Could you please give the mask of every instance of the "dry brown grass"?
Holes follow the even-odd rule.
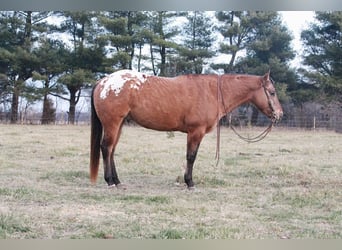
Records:
[[[221,160],[216,167],[215,157],[216,133],[208,134],[203,141],[195,164],[194,179],[197,188],[193,192],[186,189],[183,183],[179,184],[177,180],[182,179],[185,154],[186,134],[176,133],[173,138],[164,133],[133,127],[125,127],[116,152],[116,160],[120,179],[127,186],[127,190],[108,189],[103,179],[102,162],[97,185],[91,186],[88,175],[89,141],[89,126],[18,126],[0,125],[0,238],[185,238],[190,239],[201,238],[341,238],[342,233],[342,157],[341,152],[342,144],[341,135],[333,132],[291,131],[276,129],[263,141],[255,144],[247,144],[241,141],[228,129],[223,129],[221,136]],[[255,130],[241,132],[257,134]]]

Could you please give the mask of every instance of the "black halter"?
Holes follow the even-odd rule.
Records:
[[[272,111],[272,117],[271,119],[273,124],[276,120],[276,112],[274,106],[274,104],[271,98],[271,96],[275,95],[275,91],[270,93],[268,89],[266,87],[266,83],[263,79],[262,86],[263,88],[268,101],[268,104],[270,108]],[[272,78],[269,78],[272,84],[273,86],[274,84],[274,82]]]

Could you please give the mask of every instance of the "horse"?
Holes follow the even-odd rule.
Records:
[[[114,160],[114,152],[119,139],[124,120],[128,116],[138,124],[146,128],[159,131],[179,131],[187,134],[186,166],[184,176],[184,181],[190,190],[195,186],[192,177],[193,167],[202,138],[216,126],[219,126],[220,119],[235,108],[245,103],[251,103],[274,122],[279,120],[284,114],[269,72],[262,76],[238,74],[208,75],[198,74],[182,75],[174,77],[161,77],[149,75],[131,70],[119,70],[99,80],[93,89],[91,97],[91,124],[90,153],[90,181],[95,184],[98,175],[100,150],[102,154],[104,167],[104,178],[109,187],[120,187],[120,181],[118,177]]]

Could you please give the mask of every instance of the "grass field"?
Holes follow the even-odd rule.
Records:
[[[202,142],[194,168],[195,191],[188,191],[182,182],[186,135],[179,133],[170,134],[133,127],[124,127],[116,153],[117,168],[120,180],[128,189],[108,189],[103,179],[102,160],[97,185],[91,185],[89,179],[89,126],[18,126],[0,125],[0,238],[134,238],[175,239],[179,238],[194,239],[213,238],[254,239],[342,238],[342,135],[333,132],[289,131],[276,128],[260,143],[248,144],[240,140],[228,129],[221,129],[221,158],[217,167],[215,160],[216,133],[208,134]],[[241,132],[245,134],[257,134],[261,129]]]

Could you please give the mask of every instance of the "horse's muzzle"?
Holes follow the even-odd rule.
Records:
[[[275,123],[280,121],[283,116],[283,111],[281,110],[276,110],[278,111],[273,111],[272,114],[272,122],[276,122]]]

